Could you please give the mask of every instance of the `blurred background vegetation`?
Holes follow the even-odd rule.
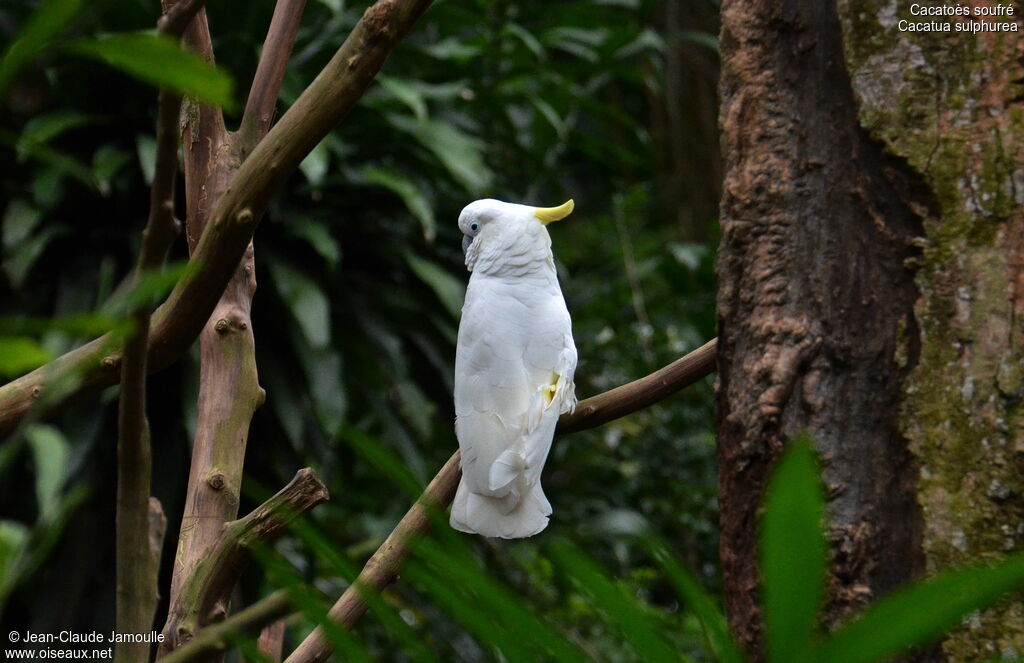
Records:
[[[456,448],[451,400],[455,337],[466,278],[455,219],[464,204],[482,196],[549,206],[573,196],[578,211],[552,229],[555,254],[579,349],[578,394],[581,399],[646,374],[714,337],[713,261],[719,181],[717,146],[717,3],[712,0],[592,0],[556,3],[444,0],[429,10],[386,65],[376,85],[338,129],[310,155],[271,206],[255,238],[258,288],[253,313],[260,381],[269,397],[252,421],[242,513],[309,464],[331,489],[332,501],[315,509],[308,521],[342,559],[330,562],[301,536],[280,541],[278,552],[328,596],[337,597],[348,582],[338,564],[361,565],[409,506],[411,498],[357,451],[366,439],[396,458],[424,484]],[[147,209],[154,146],[155,90],[93,62],[54,53],[34,63],[11,85],[0,109],[2,244],[0,316],[62,317],[99,310],[134,262]],[[578,586],[558,581],[545,540],[571,539],[627,585],[685,654],[705,659],[699,630],[651,559],[627,537],[645,527],[656,532],[713,592],[717,587],[716,483],[709,380],[664,403],[604,427],[557,440],[543,482],[556,511],[547,533],[537,539],[507,543],[462,538],[487,575],[503,579],[542,621],[604,660],[643,660],[598,615]],[[0,455],[0,602],[5,625],[39,631],[112,629],[116,413],[116,391],[75,405],[50,425],[36,424]],[[197,392],[198,360],[195,352],[150,380],[155,493],[170,518],[160,585],[166,589],[184,499]],[[420,641],[435,643],[445,660],[494,660],[497,655],[443,605],[423,597],[431,576],[415,569],[386,595]],[[367,5],[340,0],[309,0],[282,95],[282,108],[292,102],[333,53]],[[274,3],[211,1],[209,13],[219,65],[234,76],[241,97],[252,74]],[[66,37],[150,28],[157,18],[156,0],[95,3],[78,17]],[[358,628],[363,647],[379,660],[407,660],[390,629],[371,617]],[[37,2],[9,0],[0,7],[0,34],[8,42]],[[47,354],[58,355],[82,340],[66,329],[50,329],[39,337]],[[274,578],[260,568],[245,577],[240,604],[264,593]],[[5,377],[46,358],[31,347]],[[312,626],[308,619],[290,625],[290,645]],[[187,257],[181,240],[171,259]]]

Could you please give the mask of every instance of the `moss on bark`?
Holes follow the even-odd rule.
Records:
[[[1024,412],[1021,408],[1024,331],[1024,38],[1020,33],[908,32],[899,31],[899,19],[915,20],[907,3],[884,0],[842,0],[839,4],[844,33],[846,63],[852,79],[863,127],[890,152],[918,171],[930,189],[936,206],[928,215],[917,282],[921,295],[915,308],[921,331],[921,358],[906,385],[902,424],[920,467],[919,499],[925,520],[923,545],[930,571],[1024,549]],[[953,661],[988,660],[1024,655],[1024,604],[1013,596],[989,611],[972,615],[942,644],[946,656]],[[1024,8],[1017,2],[1015,15],[1001,20],[1018,21],[1018,29],[1024,31]],[[974,1],[964,7],[996,4]]]

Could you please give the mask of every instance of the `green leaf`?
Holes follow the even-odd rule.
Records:
[[[94,123],[96,118],[71,110],[63,110],[33,118],[26,123],[18,138],[16,149],[20,156],[24,156],[30,153],[33,147],[46,144],[67,131]]]
[[[423,259],[407,251],[405,257],[407,262],[414,273],[425,283],[432,288],[443,305],[455,319],[460,319],[462,307],[465,297],[465,285],[437,264]]]
[[[3,244],[5,248],[12,249],[21,244],[35,229],[42,217],[39,210],[23,199],[13,199],[8,206],[4,215],[2,232]]]
[[[234,108],[233,81],[227,73],[206,62],[200,57],[183,49],[173,39],[147,32],[134,32],[80,40],[73,43],[67,48],[74,53],[99,60],[140,80],[159,86],[163,86],[180,93],[230,110]]]
[[[1007,592],[1024,585],[1024,555],[1017,554],[992,567],[977,567],[952,570],[881,599],[866,609],[856,620],[839,629],[818,651],[817,660],[823,663],[865,663],[887,659],[912,646],[924,644],[934,639],[968,613],[987,607]]]
[[[581,593],[590,598],[593,604],[604,616],[607,624],[620,630],[630,643],[640,659],[647,662],[678,661],[682,658],[664,638],[661,630],[644,608],[619,584],[612,581],[594,561],[566,542],[558,541],[552,544],[551,551],[553,559]]]
[[[366,166],[359,171],[360,175],[369,183],[386,188],[401,197],[406,206],[421,224],[424,239],[429,243],[433,242],[436,236],[436,220],[432,207],[418,185],[406,175],[395,169],[377,166]]]
[[[70,446],[63,434],[53,426],[41,424],[34,424],[27,429],[25,434],[34,457],[36,476],[36,495],[41,518],[48,519],[57,512],[60,505],[60,495],[66,479],[66,469],[70,450]]]
[[[30,237],[21,244],[16,252],[4,261],[3,268],[15,289],[21,289],[33,267],[52,239],[67,232],[65,228],[51,226]]]
[[[85,313],[55,318],[29,318],[18,316],[0,316],[0,335],[40,335],[52,331],[60,331],[68,333],[74,336],[93,337],[101,335],[120,326],[121,321],[113,317],[97,313]]]
[[[426,539],[415,539],[410,543],[416,558],[407,570],[413,580],[426,585],[431,598],[436,599],[455,617],[479,634],[483,641],[493,643],[510,660],[541,661],[557,661],[561,663],[582,663],[591,659],[585,655],[574,642],[551,627],[529,609],[520,598],[482,569],[473,559],[465,548],[459,549],[456,539],[443,548],[433,541]],[[523,647],[531,649],[534,655],[529,656]],[[481,625],[476,621],[479,616],[485,619]]]
[[[319,187],[322,183],[325,176],[328,170],[329,162],[329,154],[327,146],[325,142],[321,141],[306,157],[300,164],[300,169],[309,183],[315,187]]]
[[[811,445],[804,437],[791,442],[779,461],[767,487],[760,541],[763,582],[762,593],[768,660],[776,663],[811,660],[813,638],[816,632],[819,609],[823,595],[826,559],[826,545],[823,533],[824,498]]]
[[[60,33],[78,14],[87,5],[83,0],[44,0],[26,21],[18,36],[11,44],[0,63],[0,97],[21,68],[46,48],[50,41]]]
[[[17,377],[41,366],[52,359],[52,354],[43,347],[34,339],[21,336],[0,336],[0,375],[7,377]]]
[[[93,175],[102,194],[109,195],[111,190],[111,180],[121,169],[131,161],[131,156],[125,151],[111,145],[102,145],[93,155]]]
[[[155,174],[156,148],[156,141],[154,137],[147,135],[139,135],[136,139],[136,149],[140,167],[147,185],[151,185]]]
[[[426,120],[428,112],[426,103],[421,92],[407,82],[401,79],[385,76],[378,76],[377,80],[386,91],[391,94],[394,98],[408,106],[418,120]]]
[[[546,59],[546,52],[543,46],[537,38],[529,31],[517,23],[510,22],[506,24],[504,29],[510,34],[520,40],[534,55],[538,60],[542,60]]]
[[[328,230],[325,224],[306,217],[296,217],[289,222],[288,227],[289,234],[305,240],[328,264],[333,269],[340,264],[342,253],[340,246]]]
[[[461,186],[474,195],[481,195],[491,186],[494,176],[483,160],[484,146],[482,141],[465,133],[446,122],[435,120],[415,120],[409,116],[388,115],[389,121],[397,128],[408,133],[424,147],[431,152]]]
[[[134,282],[129,289],[116,294],[113,298],[104,305],[104,313],[116,316],[126,316],[139,309],[151,305],[168,294],[180,280],[186,277],[194,269],[195,264],[184,261],[168,265],[161,269],[147,272]]]
[[[643,540],[649,551],[665,572],[680,598],[694,613],[700,621],[714,659],[720,663],[743,663],[745,659],[730,632],[724,616],[710,596],[693,575],[679,563],[665,544],[650,537]]]
[[[478,56],[481,52],[480,48],[466,44],[464,40],[455,37],[451,37],[434,42],[422,47],[422,50],[428,54],[438,59],[446,60],[465,61]]]
[[[12,587],[22,575],[19,570],[28,545],[30,530],[24,524],[11,520],[0,520],[0,607],[2,607],[6,596]]]
[[[283,262],[275,261],[270,263],[275,286],[288,306],[305,337],[316,350],[324,348],[330,343],[330,308],[328,298],[314,281],[302,273]]]

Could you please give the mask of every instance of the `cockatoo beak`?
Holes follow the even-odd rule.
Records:
[[[462,248],[464,256],[467,254],[469,248],[473,241],[473,237],[464,234],[462,242]]]
[[[556,207],[544,208],[535,208],[535,217],[544,225],[560,220],[568,216],[574,210],[574,201],[571,199],[561,205]]]

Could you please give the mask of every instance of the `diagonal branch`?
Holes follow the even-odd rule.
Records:
[[[166,302],[154,313],[149,343],[149,371],[166,367],[190,347],[204,325],[244,254],[264,208],[281,185],[319,141],[344,117],[364,93],[390,53],[432,0],[380,0],[370,7],[326,67],[247,158],[236,173],[235,185],[218,203],[193,255],[194,269],[176,287]],[[109,335],[93,341],[0,388],[0,435],[9,434],[56,376],[74,372],[80,380],[74,394],[81,394],[118,382],[122,352],[105,352],[113,340]]]
[[[597,427],[613,420],[653,405],[679,389],[715,372],[717,339],[713,339],[704,345],[672,363],[645,377],[613,389],[578,403],[574,411],[560,416],[555,435],[562,435]]]
[[[278,97],[305,5],[306,0],[278,0],[273,14],[238,132],[239,148],[247,154],[268,131],[272,122]]]
[[[166,8],[157,24],[158,30],[161,34],[180,38],[189,24],[199,11],[204,10],[205,0],[179,0]]]
[[[365,565],[354,583],[348,587],[328,613],[328,619],[342,626],[351,627],[367,610],[366,592],[380,592],[397,578],[399,571],[409,554],[408,542],[413,538],[424,534],[431,528],[430,509],[434,507],[447,508],[451,504],[461,476],[460,457],[458,450],[434,477],[421,496]],[[715,371],[715,339],[662,369],[641,379],[580,402],[576,409],[577,414],[565,414],[560,417],[557,435],[587,430],[647,407],[696,382]],[[320,663],[330,656],[332,649],[321,628],[317,627],[284,662],[287,663]]]
[[[460,455],[457,451],[435,476],[421,496],[401,520],[386,540],[365,564],[357,579],[343,594],[329,612],[329,617],[343,627],[350,627],[365,613],[367,606],[362,591],[380,591],[394,581],[409,552],[408,543],[412,538],[425,534],[430,528],[429,508],[433,505],[440,508],[449,507],[461,476]],[[698,381],[715,370],[713,352],[709,365],[708,349],[709,343],[667,367],[683,364],[695,368],[687,371],[674,370],[658,384],[651,384],[648,380],[658,374],[665,376],[664,369],[625,386],[646,384],[648,389],[656,389],[657,399],[637,398],[635,394],[624,396],[620,387],[578,403],[577,410],[590,411],[591,406],[604,415],[613,412],[620,417],[642,409]],[[283,590],[257,602],[237,615],[201,631],[194,640],[162,659],[160,663],[187,663],[210,653],[223,651],[227,646],[227,638],[234,633],[254,633],[289,613],[288,600]],[[310,663],[323,660],[330,655],[330,645],[324,640],[321,628],[316,628],[287,659],[285,663]],[[577,423],[571,414],[560,417],[560,428],[572,427],[574,433],[610,422],[615,417],[594,415]],[[622,402],[628,398],[631,405],[627,408]],[[612,398],[608,395],[617,392],[618,396]]]

